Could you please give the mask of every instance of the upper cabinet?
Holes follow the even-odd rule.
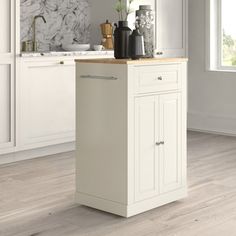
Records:
[[[157,52],[162,52],[164,57],[182,57],[187,56],[187,0],[156,0],[155,4],[156,14],[156,48]]]
[[[140,5],[151,5],[155,15],[155,53],[163,57],[187,57],[187,30],[188,0],[138,0],[134,1],[133,8],[138,9]],[[135,18],[135,13],[132,13],[129,18],[130,25],[133,29]]]
[[[0,54],[6,53],[10,53],[12,50],[12,39],[13,41],[12,34],[12,28],[13,30],[12,23],[12,17],[14,17],[12,10],[13,10],[12,8],[13,4],[8,0],[3,0],[1,1],[0,16],[0,27],[1,25],[0,34],[0,43],[1,41],[0,48]]]

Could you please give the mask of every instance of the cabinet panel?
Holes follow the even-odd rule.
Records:
[[[21,98],[20,135],[21,135],[20,139],[23,146],[32,144],[32,147],[37,147],[52,144],[62,143],[68,141],[74,141],[75,123],[75,68],[74,63],[70,64],[66,63],[61,65],[59,62],[28,62],[23,63],[22,70],[20,94]]]
[[[187,0],[157,0],[156,7],[157,16],[156,21],[156,44],[157,50],[163,52],[163,57],[171,57],[186,56],[186,43],[187,45],[186,39],[187,33],[186,35],[187,21]]]
[[[13,67],[14,66],[9,63],[4,64],[0,62],[0,148],[5,148],[9,147],[13,145],[13,126],[14,122],[13,117],[13,92],[14,94],[13,87],[13,70],[12,72]]]
[[[15,104],[14,99],[15,93],[14,92],[15,84],[14,86],[15,81],[14,79],[15,75],[14,71],[15,69],[14,46],[13,47],[15,31],[14,33],[15,19],[14,9],[15,7],[15,0],[2,0],[0,10],[0,73],[0,154],[1,154],[13,151],[15,142],[14,138],[14,118]]]
[[[165,95],[160,95],[160,138],[165,144],[160,146],[160,187],[161,192],[166,192],[177,189],[181,186],[181,151],[181,94],[169,94]]]
[[[11,20],[12,5],[11,0],[1,0],[0,15],[0,54],[3,53],[9,53],[11,50],[11,42],[12,18]]]
[[[11,87],[10,76],[10,66],[8,65],[0,65],[0,106],[1,110],[0,117],[0,145],[6,143],[10,142],[11,138],[10,129],[11,131],[10,117],[11,119],[11,105],[10,107],[11,102],[10,95],[11,97],[11,92],[10,85]]]
[[[136,201],[151,197],[157,195],[158,191],[158,153],[156,149],[156,140],[158,140],[156,126],[158,117],[158,97],[152,96],[136,98],[135,105],[135,199]]]

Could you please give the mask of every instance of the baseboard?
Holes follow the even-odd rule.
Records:
[[[194,112],[190,111],[189,113],[188,111],[188,130],[198,131],[201,132],[212,133],[216,134],[232,136],[236,136],[236,117],[229,117],[221,115],[214,115],[206,113],[198,112]]]
[[[217,131],[209,130],[198,129],[192,128],[188,128],[187,131],[190,131],[203,133],[215,135],[228,136],[232,137],[236,137],[236,134],[230,133],[221,132]]]
[[[156,197],[142,201],[136,203],[129,206],[128,205],[127,213],[127,217],[133,216],[139,214],[156,208],[170,203],[173,202],[186,198],[188,195],[187,191],[187,187],[182,187],[182,188],[163,194],[160,195]]]
[[[6,164],[19,161],[31,159],[49,155],[51,155],[66,152],[75,150],[75,142],[68,142],[70,143],[56,144],[58,145],[47,146],[42,148],[38,148],[29,150],[15,152],[7,154],[0,155],[0,165],[2,164]]]
[[[76,192],[75,198],[77,203],[83,205],[97,209],[103,211],[107,212],[121,216],[126,217],[127,215],[127,205],[112,201],[94,196],[87,194],[79,192]]]
[[[181,188],[176,190],[168,193],[158,195],[158,196],[145,200],[134,203],[135,204],[128,205],[115,202],[105,199],[79,192],[76,192],[76,202],[80,204],[100,210],[121,216],[126,217],[130,217],[144,212],[164,205],[187,197],[187,187],[183,187]]]

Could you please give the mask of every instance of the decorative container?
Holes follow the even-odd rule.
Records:
[[[142,35],[144,36],[144,40],[145,56],[146,57],[148,58],[153,57],[154,53],[154,19],[153,12],[150,5],[140,5],[139,8],[140,9],[136,11],[136,21],[139,26],[139,30]]]
[[[106,22],[100,25],[101,27],[102,36],[103,36],[102,40],[102,44],[104,48],[110,50],[110,49],[114,49],[113,42],[113,27],[111,23],[110,24],[108,20],[106,20]]]
[[[138,28],[136,28],[130,36],[130,41],[129,54],[131,58],[131,59],[136,60],[141,58],[145,56],[144,41],[143,35],[140,33]]]
[[[130,36],[132,32],[130,28],[128,26],[128,21],[118,21],[118,27],[116,23],[115,25],[114,36],[114,57],[117,59],[126,59],[130,58],[129,55],[129,36]]]

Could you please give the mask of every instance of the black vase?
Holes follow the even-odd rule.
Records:
[[[119,21],[117,27],[117,24],[115,24],[116,28],[114,32],[114,55],[116,59],[126,59],[130,58],[129,55],[129,36],[130,36],[132,31],[131,30],[128,26],[128,21]]]
[[[145,57],[144,40],[143,35],[140,33],[138,29],[135,29],[131,35],[130,34],[130,39],[129,44],[130,42],[129,50],[129,54],[131,58],[131,59],[136,60],[142,58],[144,55]]]

